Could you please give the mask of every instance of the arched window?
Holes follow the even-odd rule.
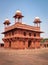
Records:
[[[24,32],[24,36],[26,36],[26,32]]]
[[[14,35],[14,31],[12,31],[12,35]]]
[[[34,37],[36,37],[36,33],[34,33]]]
[[[29,33],[29,36],[31,36],[31,33]]]
[[[33,41],[29,40],[28,43],[28,47],[32,46],[31,45],[31,42]]]

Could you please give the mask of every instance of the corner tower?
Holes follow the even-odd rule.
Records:
[[[22,18],[24,17],[21,12],[20,10],[17,10],[14,16],[12,17],[15,18],[15,23],[18,22],[22,23]]]
[[[35,17],[34,22],[34,26],[39,27],[40,27],[40,25],[41,21],[39,17]]]
[[[5,19],[4,23],[2,23],[6,26],[4,27],[8,27],[10,24],[10,23],[9,19]]]

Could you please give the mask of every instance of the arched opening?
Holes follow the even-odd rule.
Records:
[[[11,41],[9,41],[9,47],[11,47]]]
[[[48,43],[47,46],[48,48]]]
[[[24,32],[24,36],[26,36],[26,32]]]
[[[29,48],[31,44],[31,40],[29,40],[28,43],[28,48]]]

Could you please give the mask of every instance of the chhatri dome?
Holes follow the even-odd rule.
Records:
[[[41,21],[39,17],[35,17],[34,22],[35,23],[41,23]]]
[[[19,10],[17,10],[16,13],[16,15],[22,15],[21,11]]]
[[[35,19],[41,19],[39,17],[35,17]]]
[[[10,23],[9,19],[5,19],[5,20],[4,24],[7,25],[11,24]]]
[[[20,18],[24,17],[21,12],[20,10],[17,10],[14,16],[12,16],[16,19],[22,19]]]

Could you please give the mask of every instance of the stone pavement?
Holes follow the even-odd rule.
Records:
[[[48,65],[48,48],[34,49],[26,49],[22,50],[8,49],[0,48],[0,65]]]

